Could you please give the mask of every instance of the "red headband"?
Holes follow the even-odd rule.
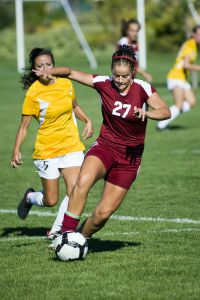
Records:
[[[119,59],[126,59],[132,61],[134,64],[135,62],[135,60],[127,56],[115,56],[115,58],[114,56],[112,60]]]

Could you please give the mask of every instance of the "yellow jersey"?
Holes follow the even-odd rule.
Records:
[[[38,80],[33,83],[28,90],[23,104],[22,111],[22,115],[30,115],[36,118],[39,124],[39,127],[35,143],[33,158],[38,159],[43,159],[52,158],[64,155],[71,152],[81,151],[86,149],[80,139],[75,117],[73,111],[73,102],[75,98],[74,88],[71,81],[65,78],[56,78],[55,83],[48,85],[44,85]]]
[[[184,80],[185,81],[189,72],[187,72],[184,68],[184,60],[187,56],[189,59],[190,63],[192,63],[196,60],[197,56],[197,45],[194,39],[192,38],[191,38],[184,43],[181,48],[176,59],[176,61],[173,67],[169,72],[167,76],[169,78],[173,79]]]

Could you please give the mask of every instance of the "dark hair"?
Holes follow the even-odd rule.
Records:
[[[131,72],[134,72],[135,68],[136,61],[136,57],[135,52],[131,46],[126,45],[122,45],[117,51],[113,53],[112,58],[112,65],[111,63],[112,68],[117,64],[122,64],[126,65],[130,68]]]
[[[30,67],[27,69],[26,70],[30,72],[26,73],[22,76],[21,83],[23,84],[23,88],[26,89],[28,89],[38,78],[32,70],[33,68],[34,70],[36,56],[37,57],[41,55],[48,55],[51,57],[53,65],[55,64],[54,56],[53,55],[50,49],[40,48],[33,48],[30,53],[29,55],[29,59]]]
[[[197,29],[200,29],[200,24],[198,24],[194,26],[192,30],[193,33],[195,33],[199,30]]]
[[[127,34],[127,30],[128,32],[129,27],[131,24],[135,24],[138,25],[139,31],[141,27],[141,26],[138,20],[136,19],[131,19],[127,20],[127,21],[123,19],[121,22],[121,34],[122,36],[126,36]]]

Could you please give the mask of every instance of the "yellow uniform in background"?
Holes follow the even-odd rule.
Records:
[[[58,157],[73,152],[83,151],[85,148],[80,139],[75,117],[73,113],[73,102],[75,98],[74,88],[70,80],[63,78],[56,78],[55,84],[47,85],[41,84],[38,80],[33,83],[29,89],[26,95],[22,110],[22,115],[31,115],[36,118],[39,123],[39,128],[37,134],[33,156],[34,159],[45,159]]]
[[[176,59],[176,61],[173,67],[169,72],[167,76],[167,79],[169,79],[169,84],[171,79],[174,80],[181,81],[185,82],[190,86],[188,82],[186,81],[187,79],[188,73],[184,68],[184,60],[187,56],[189,58],[189,62],[192,63],[196,60],[197,56],[197,45],[194,39],[192,38],[191,38],[184,43],[181,48]],[[170,88],[168,89],[174,89],[172,88],[168,87]]]

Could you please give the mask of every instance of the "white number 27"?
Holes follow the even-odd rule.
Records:
[[[131,108],[131,105],[129,104],[123,104],[119,101],[116,101],[114,104],[116,107],[113,109],[112,114],[116,116],[121,116],[122,118],[126,118],[126,117],[128,114]],[[125,112],[123,114],[118,111],[122,109],[123,107],[125,110]]]

